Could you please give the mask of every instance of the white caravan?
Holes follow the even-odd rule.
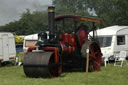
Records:
[[[16,48],[15,43],[15,39],[13,34],[8,32],[0,32],[0,63],[4,63],[3,62],[15,60],[16,54]]]
[[[122,26],[114,25],[116,26],[112,26],[97,30],[96,34],[97,34],[101,49],[101,50],[103,54],[103,59],[106,57],[108,57],[109,60],[114,60],[114,57],[119,55],[119,52],[123,50],[127,51],[127,57],[128,55],[128,26]],[[92,35],[92,32],[88,33],[91,35]]]
[[[36,43],[38,39],[38,34],[31,34],[33,35],[28,35],[24,37],[23,49],[25,53],[26,51],[27,53],[27,49],[30,47],[35,46]]]

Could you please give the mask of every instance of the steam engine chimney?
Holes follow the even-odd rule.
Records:
[[[49,33],[49,37],[50,41],[53,41],[55,36],[55,31],[56,33],[55,29],[56,31],[55,26],[55,7],[53,6],[49,6],[48,9],[48,27],[50,32]]]

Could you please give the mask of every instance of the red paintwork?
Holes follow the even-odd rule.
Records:
[[[54,51],[55,63],[58,63],[59,59],[58,58],[58,54],[57,56],[58,52],[56,47],[40,47],[39,50],[44,50],[48,51],[46,50],[50,51],[48,50]],[[30,47],[28,50],[28,52],[32,52],[31,51],[36,49],[36,47]]]
[[[83,28],[82,28],[78,31],[78,35],[76,36],[75,35],[74,33],[70,34],[68,34],[64,32],[62,32],[64,33],[60,35],[61,39],[60,43],[62,48],[62,55],[66,55],[67,56],[73,53],[75,50],[77,46],[76,45],[76,38],[75,37],[77,37],[80,45],[80,48],[83,44],[83,43],[88,41],[88,32]]]
[[[43,50],[49,50],[54,51],[54,55],[55,59],[54,58],[56,64],[57,62],[58,64],[59,59],[57,53],[58,55],[57,48],[55,47],[41,47],[38,49]]]
[[[36,47],[29,47],[27,51],[28,52],[33,52],[31,51],[36,49]]]
[[[90,51],[89,56],[89,62],[93,62],[93,67],[92,71],[99,71],[101,66],[102,61],[101,60],[102,54],[100,49],[97,43],[93,41],[90,45],[89,48]],[[95,49],[93,48],[97,48],[97,50],[93,50]],[[94,46],[95,46],[96,47],[94,47]]]
[[[83,28],[81,28],[78,35],[78,39],[81,47],[83,44],[83,43],[88,41],[88,32]]]
[[[76,47],[76,45],[75,34],[71,33],[73,34],[68,34],[64,32],[62,32],[64,33],[60,35],[62,39],[60,42],[60,43],[62,50],[62,55],[66,55],[67,56],[71,54],[75,51]]]

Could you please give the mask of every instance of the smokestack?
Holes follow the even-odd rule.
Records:
[[[50,33],[49,34],[49,38],[50,40],[54,39],[55,35],[55,31],[56,33],[55,28],[55,7],[54,6],[50,6],[49,8],[48,6],[48,26]]]

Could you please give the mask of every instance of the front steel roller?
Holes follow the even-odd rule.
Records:
[[[26,53],[26,54],[24,58],[24,63],[23,67],[25,75],[29,77],[55,77],[57,76],[61,73],[60,62],[59,60],[56,64],[55,61],[55,59],[54,52],[30,52]]]
[[[101,59],[102,55],[100,47],[96,41],[93,41],[89,42],[87,44],[87,42],[83,44],[83,45],[81,49],[81,53],[84,54],[82,55],[86,57],[87,53],[86,55],[86,50],[89,49],[89,71],[93,71],[91,72],[95,71],[99,71],[101,66]]]

